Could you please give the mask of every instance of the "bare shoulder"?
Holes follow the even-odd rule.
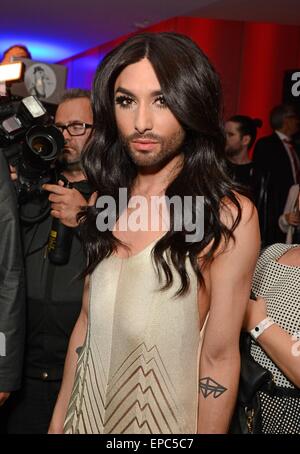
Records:
[[[213,255],[214,259],[215,259],[227,251],[228,252],[233,249],[237,250],[242,249],[252,248],[252,251],[256,251],[256,256],[257,258],[260,246],[260,235],[258,215],[256,208],[250,199],[238,193],[235,193],[236,198],[240,208],[240,219],[238,207],[229,199],[223,199],[220,208],[220,220],[229,230],[233,230],[233,236],[226,245],[224,236]],[[203,259],[213,245],[213,239],[200,253],[198,257],[199,266],[203,265]]]
[[[231,252],[235,251],[238,254],[243,251],[247,256],[247,250],[250,255],[255,251],[255,256],[257,261],[260,245],[260,233],[258,216],[256,208],[250,199],[238,193],[235,193],[236,199],[240,208],[239,212],[237,205],[233,203],[230,199],[223,199],[220,208],[220,216],[221,222],[232,232],[232,236],[227,242],[224,237],[214,255],[216,257],[225,252]]]
[[[241,216],[240,220],[239,225],[245,225],[251,222],[258,225],[258,218],[257,211],[255,206],[250,199],[245,196],[235,192],[234,194],[239,205],[241,210]],[[225,198],[222,200],[221,207],[220,216],[223,223],[229,228],[233,227],[238,218],[238,207],[229,198]]]
[[[281,257],[278,261],[279,263],[290,266],[299,267],[300,267],[300,246],[290,249],[283,255]]]

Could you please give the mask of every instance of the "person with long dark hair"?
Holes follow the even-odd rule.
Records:
[[[256,211],[251,202],[237,191],[237,186],[226,176],[225,141],[221,118],[221,90],[218,76],[206,56],[191,39],[176,33],[136,34],[107,55],[97,69],[92,93],[95,127],[91,141],[83,156],[83,167],[90,183],[99,196],[96,205],[82,213],[81,226],[87,253],[86,283],[82,309],[70,341],[62,385],[48,433],[227,433],[237,393],[240,369],[239,337],[259,247],[259,230]]]

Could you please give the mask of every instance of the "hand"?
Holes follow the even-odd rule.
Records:
[[[0,407],[2,406],[9,397],[10,395],[10,393],[4,392],[0,392]]]
[[[10,175],[12,181],[16,181],[18,177],[17,174],[16,167],[15,167],[11,165],[9,165]]]
[[[288,224],[294,226],[299,226],[300,224],[300,212],[296,211],[298,212],[295,212],[285,213],[285,218]]]
[[[56,218],[60,219],[63,224],[69,227],[78,227],[77,214],[81,211],[82,207],[87,206],[88,203],[78,190],[74,188],[65,188],[61,179],[56,186],[56,184],[44,184],[43,189],[50,192],[49,201],[53,203],[51,203],[51,215]]]
[[[93,192],[88,201],[88,206],[95,206],[98,196],[98,193],[97,192]]]
[[[259,323],[264,319],[267,317],[267,309],[266,302],[263,298],[259,297],[258,297],[256,301],[251,299],[249,301],[247,305],[246,312],[244,317],[243,328],[245,331],[249,332]]]

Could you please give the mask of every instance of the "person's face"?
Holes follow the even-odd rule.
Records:
[[[114,90],[115,94],[115,113],[117,126],[122,140],[126,146],[127,150],[133,161],[139,167],[153,167],[158,168],[162,167],[174,157],[178,154],[184,139],[185,134],[183,128],[168,107],[162,94],[160,85],[153,68],[149,60],[145,58],[137,63],[129,65],[121,72],[116,81]]]
[[[286,117],[284,120],[285,127],[288,134],[288,135],[292,136],[298,132],[299,130],[300,119],[299,118],[297,115],[293,115]]]
[[[61,103],[58,107],[55,117],[55,123],[57,126],[61,126],[75,122],[93,124],[93,116],[89,99],[85,98],[74,98],[76,99],[67,100]],[[63,150],[62,160],[68,165],[79,164],[82,150],[90,135],[92,129],[86,129],[84,135],[76,136],[71,136],[65,128],[63,132],[65,142],[65,146]]]
[[[227,121],[225,124],[226,143],[226,147],[225,149],[226,153],[229,158],[235,156],[237,156],[242,151],[249,141],[244,138],[248,136],[241,136],[241,134],[239,130],[239,124],[235,122],[231,121]]]
[[[27,52],[23,49],[19,47],[14,47],[8,51],[1,63],[3,64],[7,64],[12,62],[13,61],[12,58],[14,57],[23,58],[27,58],[28,56]]]

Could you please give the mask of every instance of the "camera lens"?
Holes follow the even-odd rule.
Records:
[[[50,161],[56,158],[58,153],[62,149],[64,144],[64,140],[63,136],[59,130],[55,126],[51,125],[52,126],[35,126],[29,130],[26,136],[26,140],[29,147],[33,154],[39,158],[44,161]]]
[[[43,136],[36,136],[38,137],[33,137],[30,144],[32,150],[38,154],[42,157],[46,157],[52,154],[53,148],[56,148],[56,146],[50,138]]]

